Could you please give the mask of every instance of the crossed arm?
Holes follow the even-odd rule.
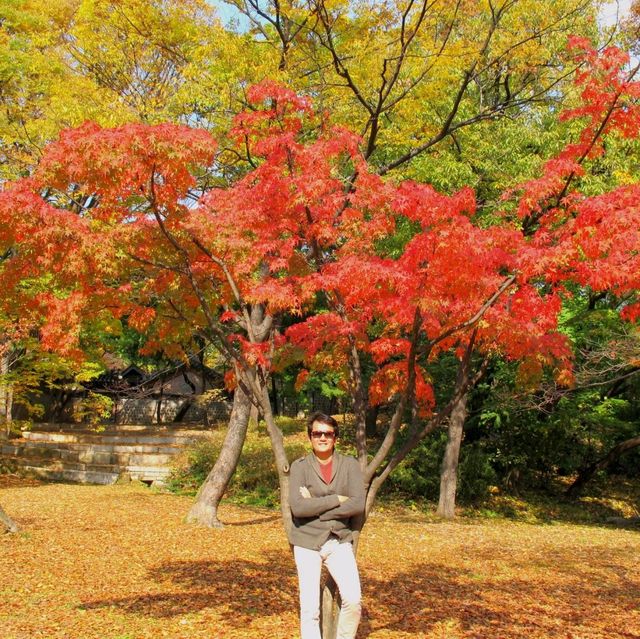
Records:
[[[299,491],[302,497],[305,498],[310,498],[312,497],[310,493],[310,492],[306,486],[300,486],[300,490]],[[349,499],[349,497],[348,496],[337,494],[340,503],[343,503]]]
[[[336,494],[319,497],[312,496],[304,481],[304,472],[301,464],[294,464],[291,469],[289,502],[292,513],[295,517],[317,517],[321,520],[340,519],[352,517],[364,511],[365,499],[365,492],[363,478],[357,462],[353,459],[353,463],[349,463],[346,469],[347,475],[348,495]]]

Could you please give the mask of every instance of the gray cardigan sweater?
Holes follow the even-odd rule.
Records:
[[[290,544],[317,550],[333,535],[342,543],[352,542],[351,518],[364,512],[365,504],[365,490],[363,477],[357,459],[334,452],[333,456],[332,479],[327,485],[322,478],[319,463],[313,453],[295,461],[291,466],[289,502],[293,518],[293,524],[289,537]],[[299,490],[302,486],[306,486],[311,495],[310,499],[302,497]],[[341,504],[337,495],[343,495],[349,498]]]

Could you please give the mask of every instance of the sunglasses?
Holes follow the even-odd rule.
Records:
[[[320,431],[312,431],[311,433],[311,437],[315,439],[322,439],[320,438],[325,437],[328,439],[332,439],[336,436],[334,432]]]

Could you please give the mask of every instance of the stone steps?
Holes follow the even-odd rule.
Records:
[[[179,423],[155,425],[143,424],[109,424],[100,430],[101,427],[89,427],[84,423],[62,423],[58,424],[42,423],[34,423],[29,426],[29,430],[24,432],[61,432],[70,433],[77,432],[98,434],[102,432],[117,433],[128,433],[132,432],[147,433],[208,432],[210,427],[194,423]]]
[[[27,431],[23,432],[23,440],[45,442],[100,444],[123,444],[164,445],[184,445],[202,436],[205,431],[187,431],[183,430],[170,432],[154,431],[150,429],[146,432],[134,431],[130,433],[107,431],[100,433],[93,431],[59,432]]]
[[[122,479],[138,480],[152,484],[163,484],[170,473],[172,460],[190,443],[208,436],[208,432],[202,429],[135,427],[112,427],[102,432],[79,427],[72,427],[64,430],[48,431],[41,426],[24,432],[22,438],[2,442],[0,446],[0,459],[4,465],[46,479],[86,483],[110,484]]]
[[[121,476],[121,472],[114,472],[95,470],[82,470],[62,468],[51,468],[41,465],[34,466],[18,463],[16,468],[28,474],[44,480],[106,485],[116,483]],[[161,483],[164,478],[160,478],[160,485]]]
[[[21,444],[6,444],[1,447],[1,455],[21,458],[54,459],[59,459],[63,461],[110,465],[162,465],[169,464],[175,455],[181,451],[183,447],[136,446],[127,447],[120,444],[116,452],[112,447],[101,445],[74,444],[72,449],[69,444],[65,445],[54,442],[32,442],[26,441]],[[139,448],[150,449],[140,452]]]

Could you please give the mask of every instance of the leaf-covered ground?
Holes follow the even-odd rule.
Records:
[[[75,639],[224,638],[288,639],[297,636],[296,582],[292,559],[276,511],[224,505],[221,518],[229,524],[224,530],[207,530],[182,523],[191,499],[152,491],[139,485],[99,487],[13,481],[0,477],[0,503],[24,529],[20,534],[0,536],[0,625],[2,639],[69,638]],[[375,513],[364,531],[359,555],[365,596],[365,615],[358,637],[375,639],[426,638],[497,638],[627,639],[640,637],[640,532],[571,524],[537,525],[500,521],[435,522],[422,515],[394,510]]]

